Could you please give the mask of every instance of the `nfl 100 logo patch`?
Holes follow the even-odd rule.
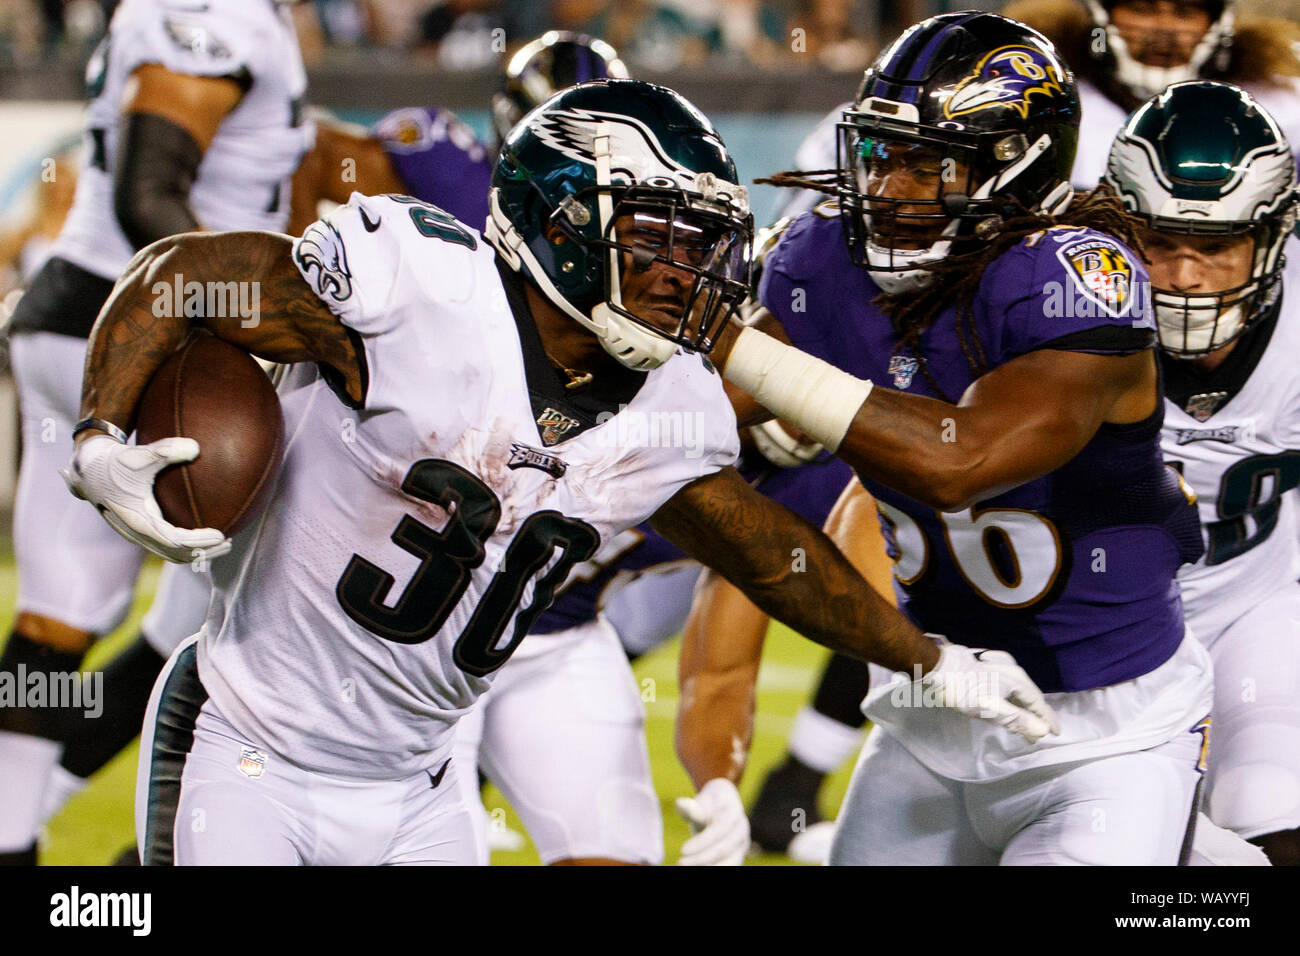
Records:
[[[260,778],[264,773],[267,760],[266,753],[251,747],[242,747],[238,764],[238,770],[246,776],[253,779]]]
[[[903,355],[892,355],[887,370],[893,377],[893,384],[896,389],[908,389],[919,367],[919,361],[915,357]]]

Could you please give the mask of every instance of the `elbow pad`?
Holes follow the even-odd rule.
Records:
[[[136,250],[168,236],[202,228],[188,206],[188,198],[203,156],[203,150],[188,132],[168,119],[150,113],[134,112],[125,116],[114,176],[114,213],[126,237]]]

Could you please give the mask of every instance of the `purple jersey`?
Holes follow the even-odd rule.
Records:
[[[622,533],[589,561],[575,567],[567,583],[550,608],[539,616],[530,633],[545,634],[567,629],[594,619],[604,590],[617,573],[638,571],[687,558],[683,552],[652,529],[648,523]],[[843,462],[825,455],[807,465],[786,469],[771,465],[755,451],[743,456],[740,466],[742,473],[757,490],[820,527],[853,474]]]
[[[1103,425],[1076,457],[1058,470],[959,512],[940,513],[888,488],[863,480],[880,505],[882,524],[909,615],[925,630],[964,644],[1009,651],[1045,692],[1076,691],[1118,683],[1148,673],[1170,657],[1185,635],[1175,571],[1198,557],[1202,547],[1196,513],[1176,474],[1163,464],[1159,444],[1163,402],[1149,419],[1129,425]],[[865,270],[852,264],[837,215],[814,211],[798,219],[767,259],[759,294],[798,347],[881,386],[956,402],[976,378],[966,356],[982,352],[988,369],[1040,348],[1124,355],[1154,346],[1154,325],[1142,296],[1147,276],[1140,260],[1119,242],[1093,230],[1057,227],[1030,237],[987,267],[972,305],[976,337],[956,326],[954,307],[947,308],[920,337],[927,368],[921,368],[915,354],[900,350],[893,324],[871,301],[881,292]]]
[[[376,123],[371,133],[382,145],[395,171],[406,184],[409,195],[437,206],[471,227],[482,231],[488,215],[488,198],[492,168],[491,152],[480,142],[471,129],[452,112],[434,107],[396,109]]]

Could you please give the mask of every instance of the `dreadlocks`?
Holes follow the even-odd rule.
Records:
[[[919,369],[931,387],[948,401],[953,402],[933,378],[921,348],[921,336],[949,305],[955,305],[955,328],[960,346],[975,377],[988,371],[987,357],[976,328],[972,304],[988,265],[1033,234],[1052,227],[1089,227],[1114,237],[1141,255],[1143,250],[1138,232],[1139,222],[1125,211],[1119,200],[1104,185],[1075,196],[1066,210],[1056,216],[1027,212],[1003,221],[988,240],[973,252],[948,257],[922,267],[936,276],[922,291],[879,295],[873,302],[890,318],[899,337],[893,354],[909,351],[916,357]],[[811,189],[832,196],[837,195],[834,170],[783,171],[754,182],[784,187]]]

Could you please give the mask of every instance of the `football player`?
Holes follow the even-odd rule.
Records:
[[[1071,178],[1076,185],[1090,189],[1105,170],[1107,150],[1129,111],[1161,86],[1200,75],[1225,77],[1247,86],[1274,110],[1282,126],[1292,130],[1291,141],[1300,144],[1300,62],[1293,49],[1300,35],[1292,22],[1259,16],[1239,24],[1235,20],[1235,0],[1199,0],[1115,3],[1110,0],[1019,0],[1002,12],[1041,31],[1055,43],[1078,74],[1078,90],[1089,133],[1081,138]],[[863,721],[856,708],[869,683],[866,669],[838,656],[830,661],[812,703],[800,710],[785,759],[768,777],[750,814],[756,838],[771,850],[781,850],[791,841],[790,820],[794,807],[815,816],[816,794],[826,776],[855,748]],[[849,103],[832,110],[803,141],[795,157],[800,170],[825,173],[835,166],[837,122]],[[825,198],[826,184],[807,181],[782,207],[781,216],[797,216]]]
[[[644,737],[644,707],[624,650],[631,645],[645,651],[683,631],[700,566],[646,523],[617,536],[588,561],[576,566],[552,606],[538,617],[527,640],[457,726],[455,756],[461,767],[479,765],[520,815],[544,863],[611,862],[658,863],[662,858],[662,822]],[[759,441],[742,432],[738,471],[756,490],[820,527],[851,474],[843,462],[827,457],[794,466],[766,441],[772,423],[764,423]],[[708,794],[682,804],[682,812],[702,833],[684,845],[679,864],[688,865],[739,864],[750,846],[743,805],[733,785],[742,767],[716,773],[685,756],[693,781]],[[695,625],[700,638],[686,642],[700,652],[682,652],[683,687],[701,689],[681,718],[709,720],[710,674],[703,665],[757,640],[759,649],[769,620],[738,591],[735,602],[701,599],[713,612]],[[730,730],[710,722],[715,738],[730,741]],[[734,729],[748,740],[748,725]]]
[[[1021,0],[1008,5],[1002,12],[1043,32],[1052,40],[1078,75],[1079,94],[1089,133],[1081,138],[1072,177],[1074,184],[1089,189],[1105,174],[1110,146],[1131,110],[1170,84],[1202,77],[1229,81],[1247,89],[1270,110],[1294,146],[1300,142],[1300,60],[1295,51],[1300,29],[1288,20],[1258,16],[1237,22],[1237,0]]]
[[[874,724],[837,822],[833,863],[1175,863],[1194,812],[1212,689],[1208,652],[1186,637],[1174,573],[1203,551],[1192,496],[1160,458],[1159,435],[1163,413],[1149,312],[1134,291],[1147,281],[1143,265],[1125,244],[1131,225],[1113,196],[1074,196],[1069,180],[1080,116],[1072,78],[1048,40],[1019,23],[986,13],[934,17],[906,31],[868,70],[862,100],[844,117],[838,214],[819,207],[796,222],[768,259],[759,295],[772,316],[758,323],[804,348],[802,352],[753,327],[723,336],[715,357],[735,386],[848,461],[877,500],[910,617],[947,640],[1007,650],[1062,712],[1063,734],[1032,745],[931,707],[894,682],[874,687],[864,706]]]
[[[299,121],[306,81],[288,9],[262,0],[231,0],[218,10],[149,0],[127,0],[118,9],[88,71],[90,98],[82,159],[73,206],[45,264],[20,301],[13,317],[12,359],[20,396],[24,451],[15,506],[14,547],[20,577],[16,621],[0,660],[2,672],[51,673],[75,671],[95,637],[113,630],[126,614],[143,552],[110,531],[92,512],[69,499],[56,474],[71,453],[87,339],[96,315],[134,251],[163,237],[200,228],[281,230],[286,223],[288,180],[310,140],[310,129]],[[176,636],[155,620],[145,623],[143,637],[116,658],[105,672],[105,712],[88,723],[82,711],[62,708],[2,708],[0,716],[0,862],[33,862],[44,794],[65,740],[75,740],[53,792],[74,789],[80,775],[103,763],[137,733],[149,687]],[[192,634],[206,605],[204,577],[184,567],[168,571],[161,591],[197,589],[198,619],[176,625]],[[150,642],[162,641],[162,657]]]
[[[745,192],[719,136],[696,109],[669,90],[636,81],[607,80],[573,87],[550,100],[508,138],[493,178],[490,218],[483,236],[435,208],[404,197],[355,197],[296,241],[270,233],[191,234],[157,243],[134,259],[92,336],[70,485],[130,537],[175,561],[230,548],[212,563],[214,598],[204,629],[172,656],[151,697],[135,807],[145,863],[474,863],[481,855],[450,757],[454,723],[488,686],[571,569],[620,532],[651,516],[668,537],[739,584],[758,605],[817,641],[917,675],[919,688],[949,706],[1036,739],[1055,730],[1055,717],[1027,678],[1002,655],[933,644],[870,589],[821,532],[756,493],[729,466],[736,456],[735,423],[716,375],[702,355],[746,295],[750,223]],[[198,451],[187,438],[129,447],[124,432],[150,374],[198,326],[275,363],[318,363],[323,377],[283,395],[288,446],[272,503],[232,542],[208,528],[185,532],[165,522],[150,489],[155,472]],[[154,276],[178,272],[192,279],[259,281],[264,311],[253,327],[208,316],[154,316],[149,289]],[[698,446],[684,448],[619,437],[642,416],[697,413],[706,429]],[[792,571],[790,548],[802,547],[816,576]]]
[[[1300,383],[1293,358],[1300,346],[1300,284],[1292,235],[1299,201],[1291,147],[1270,113],[1249,93],[1227,84],[1200,81],[1176,84],[1146,103],[1130,118],[1112,147],[1105,182],[1144,223],[1143,245],[1149,265],[1166,393],[1163,452],[1197,494],[1206,540],[1206,555],[1178,576],[1190,631],[1212,652],[1216,681],[1206,792],[1209,818],[1260,845],[1275,864],[1300,865],[1300,616],[1300,544],[1294,488],[1300,484]]]
[[[405,193],[435,205],[460,220],[477,225],[486,221],[491,165],[487,149],[468,126],[447,109],[404,108],[391,112],[368,131],[321,116],[315,118],[315,140],[292,177],[290,232],[298,235],[317,218],[319,202],[345,203],[354,189],[366,194]],[[167,656],[202,625],[210,594],[207,577],[166,565],[156,599],[141,626],[144,637],[106,667],[105,682],[114,704],[110,719],[68,719],[62,758],[48,780],[41,821],[52,818],[71,796],[85,788],[88,778],[137,736],[151,688]],[[556,90],[592,76],[625,76],[625,68],[606,43],[582,35],[552,32],[523,47],[506,68],[502,91],[494,102],[494,116],[502,120],[532,108]]]

